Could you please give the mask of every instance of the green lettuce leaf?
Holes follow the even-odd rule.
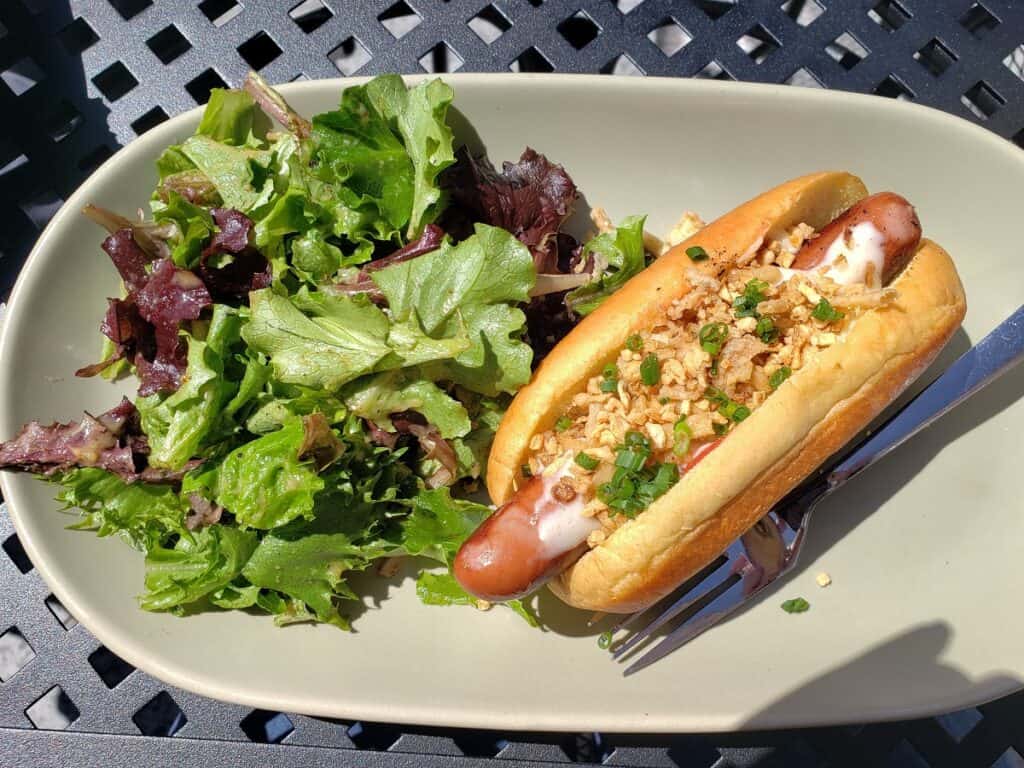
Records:
[[[444,439],[467,435],[471,428],[469,416],[464,406],[431,381],[422,378],[416,369],[404,369],[361,378],[347,387],[343,393],[346,405],[355,413],[364,418],[372,420],[379,426],[393,432],[389,414],[409,410],[413,410],[423,415],[429,423],[436,427]]]
[[[248,213],[269,201],[275,190],[270,170],[273,154],[267,149],[237,147],[221,143],[210,137],[197,134],[185,140],[180,150],[208,180],[212,182],[226,207],[233,208]]]
[[[151,452],[148,459],[150,466],[178,470],[190,459],[200,454],[202,448],[223,439],[233,428],[229,418],[233,411],[227,407],[239,393],[238,384],[225,374],[231,347],[239,342],[242,320],[238,312],[224,305],[216,304],[205,340],[188,336],[188,367],[180,388],[169,395],[154,394],[137,400],[143,430],[148,438]],[[233,403],[236,410],[241,403]]]
[[[447,565],[451,564],[460,546],[490,513],[490,508],[472,501],[451,498],[448,487],[420,492],[408,502],[411,513],[401,521],[402,537],[402,547],[408,555],[429,557]]]
[[[452,98],[452,90],[440,80],[427,81],[407,90],[399,75],[384,75],[364,85],[345,89],[338,109],[313,118],[311,161],[315,182],[306,186],[314,200],[333,211],[337,223],[333,231],[357,243],[366,239],[389,240],[403,235],[411,241],[440,213],[443,199],[437,175],[454,161],[451,130],[446,123],[447,110]]]
[[[133,364],[124,357],[115,361],[110,365],[100,371],[99,376],[107,380],[114,381],[119,379],[131,372],[133,369]],[[105,334],[102,338],[100,355],[99,353],[97,360],[108,360],[116,354],[117,350],[117,346]]]
[[[401,522],[404,550],[407,554],[430,557],[450,566],[460,546],[491,512],[490,508],[472,501],[452,498],[447,488],[419,492],[409,503],[411,514]],[[479,601],[464,591],[450,573],[435,573],[424,571],[417,578],[416,591],[421,601],[428,605],[478,605]],[[535,628],[540,623],[519,599],[503,603]]]
[[[388,121],[396,125],[413,165],[414,175],[413,197],[406,237],[411,240],[418,236],[424,226],[434,220],[440,212],[442,196],[438,181],[439,173],[455,161],[452,145],[453,134],[446,124],[447,110],[453,99],[453,90],[440,79],[428,80],[407,91],[399,75],[384,75],[374,79],[366,85],[367,98]]]
[[[300,517],[313,518],[314,496],[325,487],[314,461],[306,457],[312,437],[308,421],[293,416],[278,430],[257,438],[234,449],[215,467],[203,467],[195,475],[194,486],[207,488],[208,497],[232,513],[240,526],[260,529],[276,528]],[[191,488],[191,484],[183,487],[183,493]]]
[[[188,173],[195,170],[195,164],[183,153],[180,145],[172,145],[164,150],[158,158],[156,164],[159,180],[163,182],[176,175]]]
[[[464,591],[453,576],[449,573],[422,572],[417,579],[416,586],[417,595],[424,604],[437,606],[468,605],[477,606],[478,600]],[[536,616],[526,607],[522,600],[516,599],[499,604],[506,606],[526,621],[530,626],[535,628],[540,627],[540,623]]]
[[[175,233],[168,241],[172,248],[171,258],[177,266],[190,270],[198,264],[202,251],[214,230],[214,223],[208,210],[191,203],[173,190],[168,190],[166,203],[157,200],[153,204],[154,219],[157,223],[174,226]]]
[[[421,555],[449,563],[460,545],[490,510],[472,502],[451,499],[447,489],[417,492],[407,484],[408,475],[397,454],[381,449],[369,449],[364,432],[351,429],[359,422],[353,418],[346,429],[348,450],[324,477],[328,487],[318,496],[313,520],[299,520],[266,533],[242,573],[251,585],[281,593],[308,605],[317,620],[348,629],[348,621],[340,610],[344,601],[358,599],[346,580],[351,573],[365,570],[377,558],[398,555]],[[253,598],[236,588],[221,597],[239,601]],[[409,509],[405,517],[396,502]]]
[[[646,260],[643,242],[643,228],[646,216],[629,216],[615,230],[598,235],[585,244],[581,256],[582,260],[593,256],[599,269],[594,272],[599,275],[595,280],[567,293],[566,304],[578,315],[587,315],[599,306],[603,301],[620,288],[631,278],[645,268]]]
[[[290,598],[275,591],[248,584],[243,578],[240,583],[233,583],[217,590],[209,595],[209,601],[212,605],[229,610],[240,610],[257,607],[274,616],[274,622],[278,627],[296,623],[316,622],[317,618],[301,600]]]
[[[212,88],[209,98],[196,133],[222,143],[234,146],[244,146],[256,143],[254,135],[254,123],[257,112],[255,103],[250,94],[243,90]]]
[[[402,231],[408,223],[413,199],[413,163],[399,136],[392,131],[387,121],[367,99],[367,86],[356,86],[344,90],[339,110],[314,116],[312,162],[314,177],[324,184],[312,188],[317,200],[329,205],[332,196],[341,206],[338,217],[346,234],[354,238],[369,236],[384,240]]]
[[[324,621],[347,629],[348,621],[338,610],[341,601],[352,599],[353,593],[346,580],[348,573],[365,569],[376,558],[401,552],[398,519],[405,511],[393,501],[415,493],[415,481],[400,454],[370,444],[357,416],[347,416],[338,431],[345,450],[319,474],[324,487],[314,495],[312,514],[298,518],[264,533],[241,575],[209,595],[210,604],[225,608],[258,607],[274,615],[278,625],[303,621]],[[185,477],[182,493],[200,492],[207,495],[218,486],[220,469],[203,467]],[[330,417],[316,417],[321,425]],[[299,421],[294,415],[289,424]]]
[[[246,421],[246,428],[254,434],[265,434],[279,429],[290,416],[305,415],[315,412],[323,413],[330,424],[338,424],[346,419],[348,412],[342,400],[333,394],[317,389],[271,382],[269,390],[260,393],[256,398],[255,405]]]
[[[146,568],[145,581],[147,592],[140,600],[141,608],[152,611],[162,611],[194,602],[207,595],[225,587],[237,577],[257,546],[257,534],[253,532],[223,525],[212,525],[193,532],[191,537],[181,537],[173,547],[157,546],[148,551],[145,563]]]
[[[170,486],[150,484],[139,482],[128,484],[115,475],[99,468],[81,468],[65,473],[56,480],[63,487],[56,498],[68,508],[76,507],[83,511],[82,519],[70,528],[82,530],[93,530],[101,537],[117,534],[138,550],[148,551],[159,545],[168,535],[176,533],[184,537],[190,536],[183,523],[189,506]]]
[[[262,540],[243,570],[243,574],[251,584],[283,593],[303,602],[313,611],[317,620],[346,629],[351,628],[348,620],[339,613],[339,601],[358,599],[345,580],[346,573],[365,569],[373,559],[387,553],[387,549],[375,549],[354,543],[347,534],[307,533],[291,537],[269,532]]]
[[[330,296],[323,293],[301,294],[287,299],[266,289],[250,294],[251,317],[242,334],[253,349],[268,356],[277,379],[282,382],[333,391],[367,373],[398,368],[455,356],[467,348],[469,341],[456,327],[449,337],[435,338],[428,337],[412,322],[394,323],[364,296]]]
[[[228,610],[242,610],[256,606],[262,589],[247,583],[244,578],[240,578],[211,592],[208,597],[210,604]]]
[[[306,604],[301,600],[288,597],[276,591],[267,589],[259,589],[256,599],[255,604],[274,617],[275,626],[287,626],[291,624],[313,622],[318,620],[315,614],[311,613]]]
[[[292,158],[299,149],[298,139],[289,134],[278,135],[271,145],[257,142],[242,146],[235,146],[221,142],[207,135],[197,134],[182,142],[181,152],[213,186],[226,207],[237,209],[257,221],[263,217],[264,207],[271,203],[287,186],[292,173]]]
[[[304,279],[314,284],[325,282],[343,266],[347,266],[351,262],[337,246],[327,241],[321,231],[311,230],[291,242],[292,251],[291,266]]]
[[[504,396],[497,398],[480,398],[469,406],[472,424],[472,430],[463,437],[450,441],[457,457],[459,478],[478,478],[486,466],[490,449],[499,425],[508,406],[509,398]]]
[[[521,339],[526,315],[514,305],[527,300],[536,278],[532,257],[527,249],[509,233],[499,228],[476,224],[474,235],[455,246],[446,243],[437,251],[373,272],[373,279],[387,298],[393,320],[406,322],[416,318],[429,336],[436,339],[453,336],[461,325],[473,343],[453,360],[430,366],[427,372],[432,378],[451,380],[473,391],[488,395],[515,391],[530,379],[532,351]]]
[[[368,240],[366,253],[346,254],[328,238],[347,233],[336,230],[336,222],[329,210],[313,201],[308,190],[303,187],[303,174],[298,170],[291,170],[289,177],[290,187],[272,201],[268,207],[260,211],[262,217],[256,223],[254,234],[256,247],[275,265],[275,274],[280,276],[285,265],[302,280],[315,285],[330,280],[340,267],[365,261],[369,258],[372,248]]]
[[[243,366],[242,376],[234,395],[224,408],[224,417],[234,419],[262,394],[270,378],[271,369],[260,357],[256,352],[247,349],[244,354],[236,355],[234,364]]]

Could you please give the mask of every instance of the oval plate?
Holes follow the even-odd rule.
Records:
[[[543,593],[539,604],[549,631],[532,630],[509,611],[422,607],[408,578],[371,586],[374,601],[349,635],[330,627],[275,628],[269,618],[237,613],[207,613],[183,619],[140,611],[134,597],[142,590],[143,558],[120,541],[64,529],[74,519],[56,512],[54,488],[25,475],[4,474],[0,481],[25,550],[61,601],[97,638],[128,662],[168,682],[205,695],[274,710],[380,721],[510,729],[642,731],[688,731],[799,726],[921,716],[993,698],[1020,687],[1024,672],[1024,614],[1008,608],[1019,601],[1019,552],[1024,533],[1019,490],[1019,437],[1024,431],[1024,369],[1019,369],[848,486],[818,512],[799,571],[766,599],[649,669],[627,679],[600,649],[582,617]],[[876,98],[809,89],[681,80],[567,76],[458,75],[447,78],[455,88],[458,132],[482,136],[493,162],[517,158],[526,143],[566,166],[591,204],[604,206],[614,219],[644,211],[654,232],[666,231],[685,207],[710,219],[786,178],[832,167],[860,174],[872,190],[894,189],[916,203],[927,234],[954,254],[968,294],[968,319],[937,365],[944,366],[1021,304],[1024,264],[1018,232],[1024,153],[979,127],[927,108]],[[115,404],[122,390],[100,380],[76,380],[72,371],[96,359],[104,297],[118,293],[116,273],[98,247],[103,233],[77,213],[87,201],[125,212],[144,205],[155,181],[154,160],[162,148],[192,133],[201,113],[197,109],[157,127],[113,157],[75,193],[42,234],[15,287],[0,340],[0,436],[11,436],[27,419],[68,419]],[[336,105],[342,80],[286,85],[281,91],[307,116]],[[809,598],[811,611],[791,616],[778,608],[783,598]],[[815,586],[814,576],[826,569],[834,581],[826,591]]]

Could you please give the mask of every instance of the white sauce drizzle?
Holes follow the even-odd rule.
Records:
[[[582,514],[584,507],[582,495],[577,492],[573,500],[567,503],[558,501],[551,495],[554,488],[562,478],[571,475],[570,463],[571,459],[566,459],[557,471],[543,473],[544,491],[536,509],[544,509],[550,506],[537,522],[537,534],[542,546],[542,557],[553,559],[574,549],[586,540],[590,533],[600,528],[600,522],[592,517],[587,517]]]
[[[834,241],[827,250],[823,262],[818,266],[828,266],[826,275],[837,283],[847,285],[858,283],[867,284],[869,288],[880,288],[885,256],[885,237],[871,222],[866,221],[857,224]]]
[[[837,283],[845,285],[860,283],[866,284],[870,288],[877,289],[881,288],[881,278],[885,256],[884,248],[885,238],[871,222],[862,222],[849,229],[829,246],[821,263],[809,270],[800,270],[775,266],[780,271],[780,279],[774,284],[778,285],[788,281],[796,275],[820,270],[826,266],[825,275]],[[871,283],[867,282],[870,271]],[[869,265],[874,267],[869,271]]]

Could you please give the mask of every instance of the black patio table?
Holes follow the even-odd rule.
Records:
[[[0,108],[7,117],[0,139],[0,293],[6,296],[39,232],[68,195],[113,151],[173,115],[205,102],[211,87],[239,85],[251,68],[273,82],[390,72],[515,71],[593,72],[619,76],[659,75],[758,81],[863,92],[924,103],[977,122],[1024,148],[1024,3],[1019,0],[454,0],[283,0],[1,0],[0,5]],[[276,766],[545,766],[565,763],[693,768],[736,766],[1024,766],[1024,693],[942,716],[911,721],[785,731],[703,735],[527,734],[331,721],[216,702],[163,684],[121,661],[74,621],[33,570],[4,511],[0,515],[0,766],[206,766],[217,764]]]

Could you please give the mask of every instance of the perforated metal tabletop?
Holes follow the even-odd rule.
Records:
[[[536,0],[377,0],[360,3],[330,0],[1,0],[0,5],[0,106],[6,117],[0,145],[0,290],[5,296],[42,227],[82,180],[118,148],[172,115],[204,102],[211,87],[239,84],[253,68],[271,82],[389,72],[514,71],[598,72],[624,76],[661,75],[758,81],[865,92],[929,104],[978,123],[1024,147],[1024,3],[1019,0]],[[207,766],[215,763],[272,766],[543,766],[569,763],[668,766],[1024,766],[1024,693],[944,716],[907,722],[771,733],[630,737],[596,733],[552,735],[410,728],[378,723],[335,722],[215,702],[163,684],[119,660],[67,614],[32,568],[4,511],[0,516],[0,766]]]

